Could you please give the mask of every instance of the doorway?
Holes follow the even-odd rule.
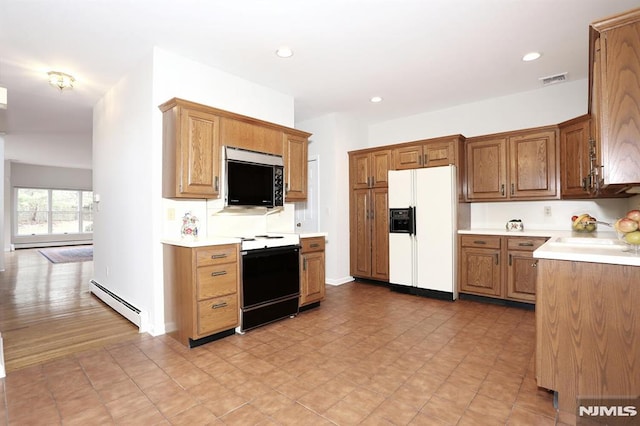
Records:
[[[319,175],[319,156],[309,156],[308,162],[307,183],[307,201],[296,203],[295,214],[296,232],[303,233],[317,232],[320,228],[319,211],[319,184],[320,180]]]

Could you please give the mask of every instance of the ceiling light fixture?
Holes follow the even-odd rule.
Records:
[[[276,50],[276,55],[279,57],[284,58],[288,58],[292,56],[293,56],[293,51],[288,47],[282,47]]]
[[[375,103],[377,103],[382,102],[383,98],[379,96],[374,96],[370,98],[370,102]]]
[[[523,61],[527,62],[534,61],[540,58],[541,57],[541,53],[537,52],[532,52],[525,54],[522,58]]]
[[[0,109],[7,109],[7,88],[3,87],[0,87]]]
[[[49,82],[52,86],[56,87],[61,91],[68,89],[72,89],[75,81],[74,77],[68,74],[62,72],[54,71],[49,71],[48,74],[49,78]]]

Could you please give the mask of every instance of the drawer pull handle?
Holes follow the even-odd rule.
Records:
[[[227,271],[215,271],[211,273],[212,278],[213,277],[225,275],[227,274]]]
[[[534,243],[532,242],[522,242],[518,244],[519,246],[526,247],[530,247],[534,246]]]
[[[316,248],[320,246],[319,243],[312,243],[314,244],[310,244],[310,248]]]
[[[212,307],[212,309],[216,309],[223,308],[228,306],[227,302],[223,302],[221,303],[213,304]]]
[[[496,252],[495,257],[495,264],[498,265],[499,265],[499,256]]]
[[[211,255],[211,259],[217,259],[226,258],[227,256],[227,254],[213,254],[215,255]]]
[[[480,240],[476,240],[472,242],[475,244],[487,244],[486,241]]]

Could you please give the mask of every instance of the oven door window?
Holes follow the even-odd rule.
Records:
[[[242,257],[242,269],[243,307],[248,308],[252,306],[285,297],[299,294],[299,253],[298,248],[273,248],[247,251]]]

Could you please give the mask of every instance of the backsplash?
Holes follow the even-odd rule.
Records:
[[[524,230],[570,230],[571,216],[583,213],[588,213],[600,221],[612,223],[618,218],[624,216],[627,211],[632,208],[637,208],[640,198],[637,196],[630,199],[616,199],[582,200],[571,201],[566,200],[475,203],[471,203],[471,228],[505,228],[506,222],[512,219],[520,219],[524,222]],[[545,207],[551,208],[551,216],[545,216]]]
[[[199,219],[199,238],[219,236],[237,237],[270,233],[293,233],[295,224],[295,211],[294,204],[286,203],[283,210],[276,213],[262,214],[251,214],[247,211],[235,213],[231,212],[222,212],[220,200],[185,200],[163,199],[163,228],[162,236],[166,239],[179,239],[183,216],[188,212],[195,216]]]

